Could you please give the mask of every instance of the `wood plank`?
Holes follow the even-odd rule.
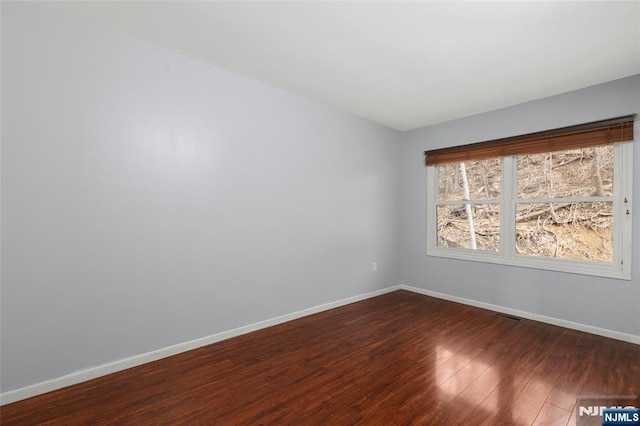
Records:
[[[0,407],[0,422],[4,425],[62,424],[335,424],[540,424],[566,421],[574,411],[575,399],[579,393],[612,394],[640,394],[640,346],[527,320],[518,323],[495,315],[488,311],[409,292],[397,291],[238,337],[16,403]]]
[[[549,403],[545,403],[542,408],[535,420],[533,425],[560,426],[565,426],[568,422],[571,415],[571,412],[555,406]]]

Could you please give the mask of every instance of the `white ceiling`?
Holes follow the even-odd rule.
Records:
[[[199,1],[44,1],[44,5],[64,11],[101,25],[180,53],[323,102],[396,129],[407,130],[520,103],[640,73],[640,1],[501,2],[295,1],[227,2]]]

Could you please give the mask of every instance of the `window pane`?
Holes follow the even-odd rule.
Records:
[[[437,246],[442,247],[464,248],[473,249],[470,233],[470,229],[472,225],[475,230],[475,241],[477,250],[494,251],[499,251],[499,204],[485,204],[481,205],[469,205],[468,209],[463,205],[445,205],[437,206]],[[472,220],[469,220],[467,212],[470,208]]]
[[[487,199],[496,199],[501,197],[501,159],[486,159],[488,160],[471,161],[463,163],[455,163],[445,164],[438,166],[438,199],[442,201],[472,199],[470,200]],[[469,198],[465,197],[465,175],[468,186]]]
[[[612,262],[613,202],[599,202],[585,203],[540,203],[518,204],[516,208],[516,250],[518,254],[602,262]]]
[[[613,145],[602,146],[539,154],[517,156],[518,182],[518,198],[546,198],[596,196],[611,196],[613,188],[613,160],[614,156]]]

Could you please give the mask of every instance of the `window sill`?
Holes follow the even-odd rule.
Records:
[[[496,252],[481,252],[468,249],[429,248],[427,255],[433,257],[438,257],[477,262],[497,264],[553,271],[625,280],[631,280],[630,268],[622,265],[615,265],[612,263],[603,263],[575,260],[548,258],[543,258],[531,256],[517,255],[507,258]]]

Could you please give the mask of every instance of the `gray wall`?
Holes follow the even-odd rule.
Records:
[[[426,186],[426,169],[423,163],[423,151],[431,148],[452,146],[549,129],[640,112],[640,75],[491,112],[415,130],[402,135],[401,161],[402,215],[401,227],[402,243],[402,262],[401,275],[403,284],[473,300],[638,336],[640,335],[640,274],[640,213],[633,216],[633,251],[635,258],[632,270],[633,281],[609,279],[531,269],[431,257],[426,256],[427,235]],[[634,152],[634,197],[637,205],[640,201],[640,147],[636,141]],[[636,118],[635,140],[640,140],[640,124]]]
[[[1,391],[7,391],[87,368],[340,299],[399,284],[399,133],[304,98],[28,3],[2,2],[2,174]],[[370,271],[373,260],[378,261],[378,273]]]

